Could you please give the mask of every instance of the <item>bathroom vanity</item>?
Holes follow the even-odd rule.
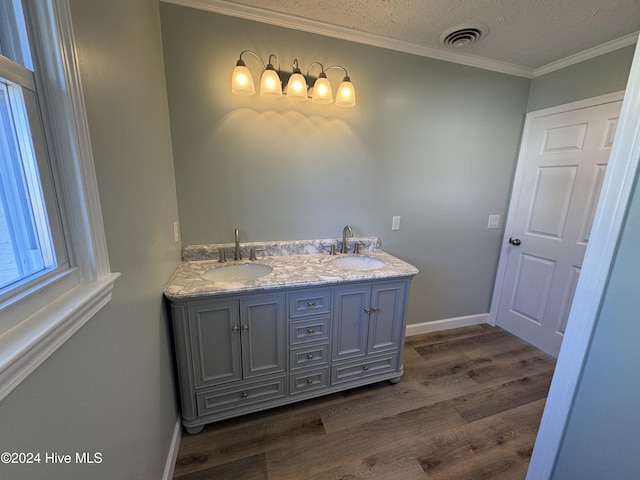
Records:
[[[196,260],[184,261],[165,290],[171,306],[183,423],[189,433],[198,433],[208,423],[379,381],[397,382],[402,374],[402,352],[404,339],[406,303],[411,279],[418,271],[414,267],[376,248],[377,240],[368,239],[365,249],[358,255],[329,255],[325,253],[302,253],[284,244],[247,247],[262,250],[267,254],[253,261],[237,261],[221,263],[216,260]],[[302,251],[321,251],[325,241],[311,241]],[[220,258],[209,253],[226,247],[222,244],[203,257]],[[304,242],[288,242],[298,247]]]

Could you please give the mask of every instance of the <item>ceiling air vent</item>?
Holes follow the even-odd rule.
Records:
[[[485,36],[488,32],[488,26],[481,24],[463,24],[446,30],[440,37],[440,43],[445,46],[455,48],[460,48],[465,47]]]

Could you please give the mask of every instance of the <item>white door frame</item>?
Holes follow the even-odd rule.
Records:
[[[591,233],[566,330],[536,441],[526,480],[549,479],[552,475],[581,376],[589,351],[589,347],[617,247],[630,201],[640,160],[640,48],[636,48],[607,171],[605,176]],[[489,320],[495,324],[495,308],[496,293],[495,291]],[[506,224],[505,240],[510,229],[512,225]]]

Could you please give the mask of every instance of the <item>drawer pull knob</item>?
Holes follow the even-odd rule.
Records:
[[[234,333],[238,333],[239,331],[239,327],[236,325],[234,325],[231,330]]]
[[[307,359],[311,360],[311,359],[315,358],[314,357],[313,353],[307,353]]]
[[[316,306],[316,303],[313,301],[309,301],[308,303],[308,307],[312,308]]]
[[[248,393],[245,391],[243,391],[241,395],[241,398],[246,399],[248,397]]]
[[[308,332],[309,335],[311,335],[315,334],[315,330],[312,328],[308,328],[307,332]]]
[[[308,377],[307,379],[306,377],[306,383],[308,384],[312,384],[313,382],[313,380],[312,379]]]
[[[368,371],[369,369],[370,368],[366,365],[365,365],[362,367],[364,371]]]

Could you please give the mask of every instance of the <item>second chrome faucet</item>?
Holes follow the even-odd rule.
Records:
[[[352,238],[353,236],[353,230],[351,226],[350,225],[346,225],[343,230],[342,239],[342,244],[341,253],[346,254],[348,249],[347,246],[347,235]]]
[[[235,242],[234,259],[235,261],[242,260],[242,256],[240,247],[239,238],[239,230],[240,229],[236,228],[234,233],[235,235]]]
[[[242,256],[241,247],[239,241],[239,230],[237,227],[234,232],[235,247],[234,252],[234,260],[237,261],[242,260]],[[257,260],[257,252],[261,252],[265,249],[261,248],[251,247],[250,250],[249,260]]]

